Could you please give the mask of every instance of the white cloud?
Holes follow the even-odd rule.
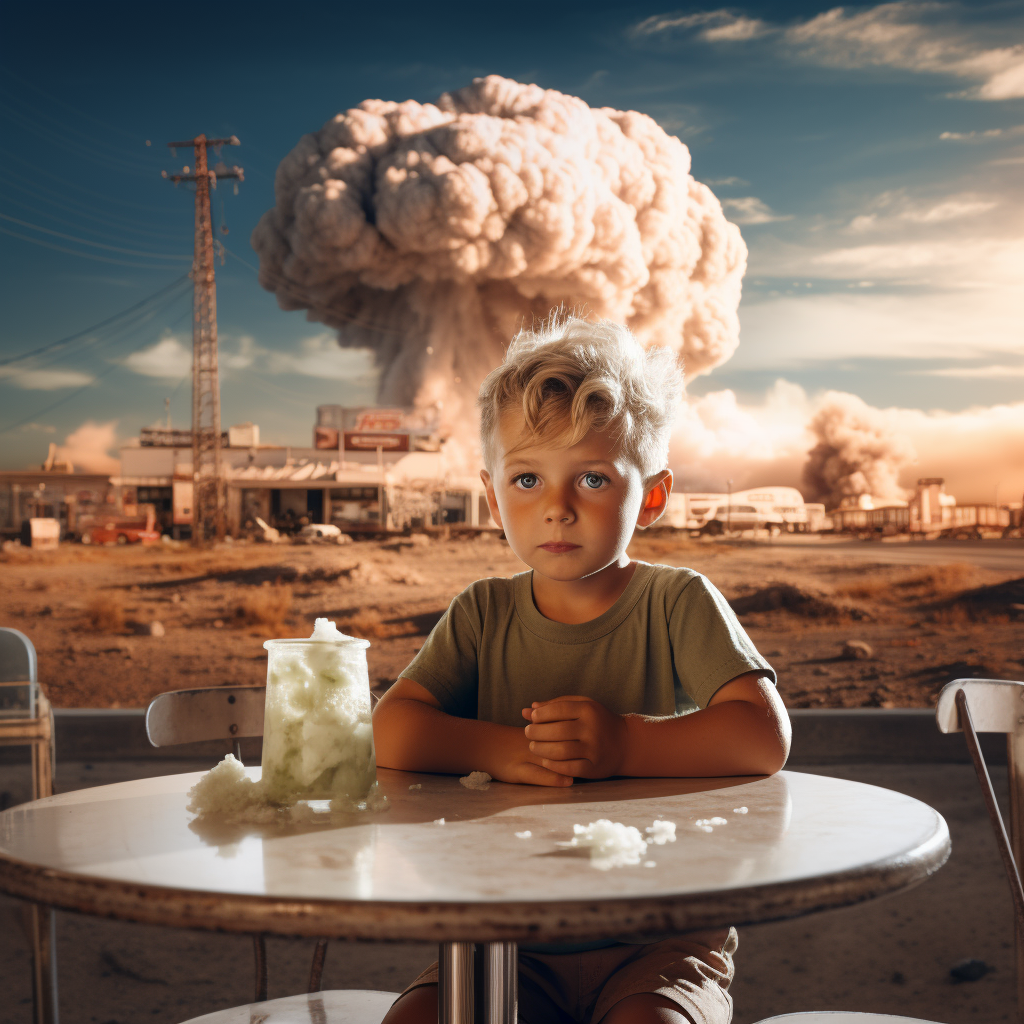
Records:
[[[19,428],[21,432],[39,432],[47,434],[52,434],[56,432],[56,427],[52,425],[32,422],[23,425]]]
[[[864,9],[837,7],[790,26],[774,25],[721,9],[682,16],[660,15],[647,18],[632,29],[634,37],[670,36],[679,33],[691,33],[708,42],[735,42],[768,36],[795,57],[830,67],[860,68],[884,67],[949,76],[975,83],[960,95],[965,98],[994,101],[1024,97],[1024,45],[994,45],[970,26],[955,21],[957,7],[951,4],[899,0]]]
[[[1024,377],[1024,365],[985,365],[987,366],[964,367],[949,367],[933,369],[922,371],[925,375],[954,378],[955,379],[1001,379],[1019,377]]]
[[[276,351],[269,354],[269,364],[272,372],[297,374],[333,380],[342,380],[366,386],[372,385],[376,381],[377,373],[373,366],[373,356],[371,351],[366,349],[342,349],[334,334],[326,332],[305,339],[299,345],[297,353]]]
[[[253,365],[257,356],[265,351],[259,347],[251,335],[240,335],[237,341],[237,345],[234,351],[230,351],[226,343],[220,347],[219,360],[220,366],[230,369],[246,369]]]
[[[168,334],[150,348],[132,354],[125,358],[124,365],[138,374],[156,378],[177,380],[189,374],[191,370],[192,358],[191,346],[185,347],[176,336]]]
[[[744,303],[740,310],[742,342],[730,363],[730,369],[772,369],[852,358],[991,359],[997,352],[1014,356],[1022,350],[1022,331],[1019,297],[1008,289],[983,292],[971,289],[949,290],[923,295],[913,291],[892,293],[858,290],[849,294],[808,294],[770,297]]]
[[[679,489],[724,491],[727,479],[733,480],[733,489],[779,484],[800,487],[807,453],[815,442],[807,426],[828,396],[808,396],[801,386],[779,379],[758,403],[743,405],[729,389],[691,400],[682,412],[672,438],[671,461]],[[901,472],[900,485],[909,489],[922,476],[944,477],[948,490],[962,503],[1018,500],[1024,488],[1024,403],[974,408],[955,413],[902,408],[879,410],[868,407],[895,437],[918,453],[915,461]]]
[[[722,40],[736,41],[754,38],[770,30],[769,26],[759,19],[751,19],[724,9],[681,16],[665,15],[651,16],[638,24],[630,31],[633,36],[654,36],[668,32],[697,30],[700,37],[710,41]]]
[[[82,387],[92,383],[95,379],[93,375],[73,369],[52,369],[18,370],[14,368],[0,369],[0,381],[6,380],[15,386],[29,390],[57,390],[75,387]]]
[[[88,472],[113,474],[119,472],[120,462],[110,453],[116,444],[116,420],[103,423],[98,423],[90,420],[68,435],[63,445],[58,446],[56,455],[57,460],[71,463],[75,469]]]
[[[1005,128],[999,128],[976,131],[960,132],[946,131],[940,134],[940,140],[949,141],[977,142],[988,141],[1000,138],[1017,136],[1024,133],[1024,125],[1018,125]]]
[[[703,179],[705,183],[710,187],[746,186],[750,184],[747,180],[733,176],[710,179]]]
[[[724,198],[720,200],[724,210],[730,219],[739,225],[755,225],[791,219],[789,215],[781,215],[776,213],[765,203],[757,197],[751,197]]]

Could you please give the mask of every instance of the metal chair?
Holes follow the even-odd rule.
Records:
[[[287,997],[215,1012],[188,1021],[183,1024],[251,1024],[254,1020],[266,1024],[309,1024],[316,1021],[325,1024],[380,1024],[399,993],[368,990],[335,990]]]
[[[223,739],[241,760],[241,739],[263,736],[266,687],[259,686],[222,686],[172,691],[158,695],[148,706],[146,716],[147,734],[152,745],[157,747]],[[249,1009],[272,1012],[274,1016],[259,1019],[269,1021],[311,1020],[326,1024],[360,1024],[379,1023],[398,994],[358,990],[320,992],[327,946],[326,938],[317,941],[311,966],[307,995],[267,1001],[268,978],[264,935],[253,935],[256,978],[254,1005],[226,1010],[197,1019],[212,1024],[238,1020],[249,1023]],[[311,1015],[317,994],[322,995],[321,1008],[333,1012],[329,1017]],[[386,998],[387,1002],[377,1018],[373,1017],[377,1004]],[[295,1017],[298,1008],[308,1015]]]
[[[1015,919],[1018,1006],[1017,1017],[1019,1024],[1024,1024],[1024,887],[1021,880],[1021,871],[1024,864],[1024,681],[977,679],[957,679],[946,685],[940,693],[936,709],[937,726],[944,733],[963,731],[982,790],[1010,887]],[[978,732],[1006,733],[1007,737],[1011,831],[1007,835],[978,739]],[[880,1014],[840,1011],[817,1011],[788,1014],[764,1019],[757,1024],[935,1024],[929,1021]]]
[[[30,639],[17,629],[0,628],[0,684],[15,684],[2,689],[12,691],[10,700],[0,707],[0,745],[29,745],[31,750],[33,800],[52,796],[55,760],[53,715],[51,706],[38,684],[36,651]],[[32,943],[34,1024],[57,1024],[58,1009],[54,911],[48,907],[30,903],[30,926]]]

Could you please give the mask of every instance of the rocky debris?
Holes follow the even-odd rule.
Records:
[[[973,620],[980,621],[995,618],[1007,618],[1011,621],[1024,621],[1024,577],[998,584],[980,587],[963,592],[937,606],[938,608],[961,609]]]
[[[773,583],[750,594],[730,600],[730,604],[737,615],[784,610],[807,618],[834,619],[853,613],[851,609],[842,608],[834,603],[823,593],[806,590],[788,583]]]
[[[863,640],[845,640],[840,657],[844,660],[862,660],[869,659],[874,657],[874,651],[870,644]]]
[[[146,636],[163,637],[166,632],[165,628],[162,622],[155,620],[150,622],[146,622],[132,621],[129,625],[133,633],[140,636]]]
[[[953,965],[950,969],[950,977],[953,983],[978,981],[995,968],[980,959],[971,958],[963,960]]]

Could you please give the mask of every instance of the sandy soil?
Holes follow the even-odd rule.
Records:
[[[0,623],[24,630],[38,648],[41,681],[57,707],[140,707],[165,689],[264,682],[263,638],[308,635],[314,616],[329,615],[347,632],[370,638],[370,679],[378,692],[387,687],[406,665],[453,596],[473,580],[486,575],[509,575],[525,568],[497,536],[444,539],[412,538],[316,546],[233,544],[197,553],[184,546],[94,549],[70,546],[55,552],[11,551],[0,554]],[[781,691],[789,707],[928,707],[943,684],[959,676],[1023,677],[1024,665],[1019,639],[1024,613],[1021,573],[947,562],[931,566],[901,566],[816,552],[813,545],[792,548],[690,540],[664,532],[638,536],[629,553],[648,561],[690,566],[708,575],[732,601],[753,640],[778,670]],[[871,649],[856,657],[842,654],[847,640],[863,641]]]

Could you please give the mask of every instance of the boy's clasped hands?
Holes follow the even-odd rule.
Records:
[[[624,717],[610,711],[597,701],[584,696],[568,695],[542,702],[533,702],[531,707],[522,709],[523,717],[530,723],[524,731],[535,765],[562,778],[543,780],[549,785],[572,785],[573,777],[599,779],[619,774],[622,762],[627,728]]]

